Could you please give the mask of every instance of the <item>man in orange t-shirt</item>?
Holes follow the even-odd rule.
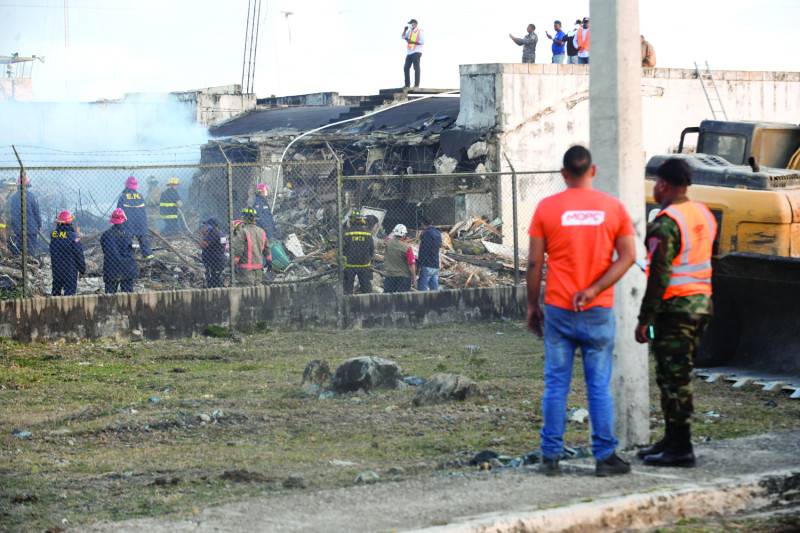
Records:
[[[530,242],[527,274],[528,302],[527,324],[530,330],[545,341],[545,391],[542,397],[544,425],[541,431],[542,469],[546,475],[559,475],[558,462],[563,452],[563,437],[566,421],[566,404],[576,347],[581,349],[592,429],[592,452],[596,460],[596,476],[605,476],[628,473],[631,466],[614,453],[618,443],[613,433],[614,409],[610,387],[615,329],[613,311],[613,285],[635,261],[634,229],[631,219],[621,202],[608,194],[592,189],[592,179],[596,173],[589,151],[581,146],[573,146],[565,153],[561,172],[567,186],[567,190],[540,201],[529,228]],[[545,252],[548,255],[544,313],[539,303]]]

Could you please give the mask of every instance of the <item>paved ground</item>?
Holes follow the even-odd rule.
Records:
[[[622,528],[640,528],[673,522],[685,517],[735,513],[781,505],[800,506],[800,431],[701,444],[696,447],[698,466],[693,469],[662,469],[644,466],[641,461],[633,460],[633,474],[614,478],[595,478],[593,459],[584,459],[562,462],[564,474],[557,478],[546,478],[533,467],[512,468],[489,471],[466,470],[429,477],[332,490],[295,492],[206,509],[181,520],[144,519],[100,524],[81,530],[87,532],[252,532],[275,531],[285,532],[448,531],[500,532],[505,531],[615,531]]]

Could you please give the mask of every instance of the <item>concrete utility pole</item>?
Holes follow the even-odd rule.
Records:
[[[644,206],[644,158],[642,137],[641,72],[638,0],[591,0],[590,48],[590,128],[591,152],[598,169],[594,187],[621,199],[632,217],[636,233],[637,257],[644,258],[643,240],[646,226]],[[648,354],[646,347],[635,342],[634,336],[639,307],[646,283],[645,275],[635,266],[616,284],[615,301],[616,337],[614,351],[614,370],[611,387],[615,400],[615,433],[623,448],[649,441]]]

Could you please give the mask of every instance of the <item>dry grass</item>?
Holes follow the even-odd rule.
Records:
[[[89,342],[69,345],[0,345],[0,479],[0,530],[39,531],[59,526],[64,518],[72,525],[149,515],[189,513],[201,507],[285,490],[281,482],[291,474],[300,474],[310,482],[310,490],[350,485],[359,471],[372,469],[387,479],[389,467],[403,467],[406,476],[427,475],[486,448],[515,458],[538,448],[543,347],[519,322],[484,324],[461,324],[404,330],[275,332],[260,324],[260,333],[244,336],[242,342],[216,338],[130,343]],[[299,384],[306,362],[325,358],[333,368],[350,357],[372,355],[396,361],[407,374],[425,377],[437,372],[461,372],[479,381],[487,396],[471,403],[412,408],[414,388],[324,400],[300,394]],[[800,427],[800,402],[753,389],[735,390],[726,385],[697,383],[697,411],[723,413],[722,419],[698,415],[696,435],[715,439]],[[578,363],[569,407],[587,407]],[[571,445],[587,445],[587,427],[570,423],[565,440]],[[12,435],[13,430],[31,431],[25,438]],[[779,404],[773,408],[762,405],[769,400]],[[658,405],[654,390],[650,402]],[[464,347],[481,346],[472,352]]]

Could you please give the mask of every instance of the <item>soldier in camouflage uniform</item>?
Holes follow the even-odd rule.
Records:
[[[663,208],[648,226],[645,242],[649,256],[648,280],[638,319],[639,323],[635,333],[637,342],[643,343],[651,341],[656,364],[656,380],[661,393],[661,406],[665,422],[665,437],[651,447],[640,451],[636,454],[649,465],[693,467],[695,462],[690,436],[690,418],[693,412],[693,396],[691,382],[691,374],[700,339],[708,324],[712,313],[711,288],[711,253],[716,230],[716,222],[710,212],[704,205],[690,201],[686,195],[687,187],[691,184],[689,167],[683,160],[669,159],[658,169],[653,197]],[[690,242],[682,244],[683,238]]]

